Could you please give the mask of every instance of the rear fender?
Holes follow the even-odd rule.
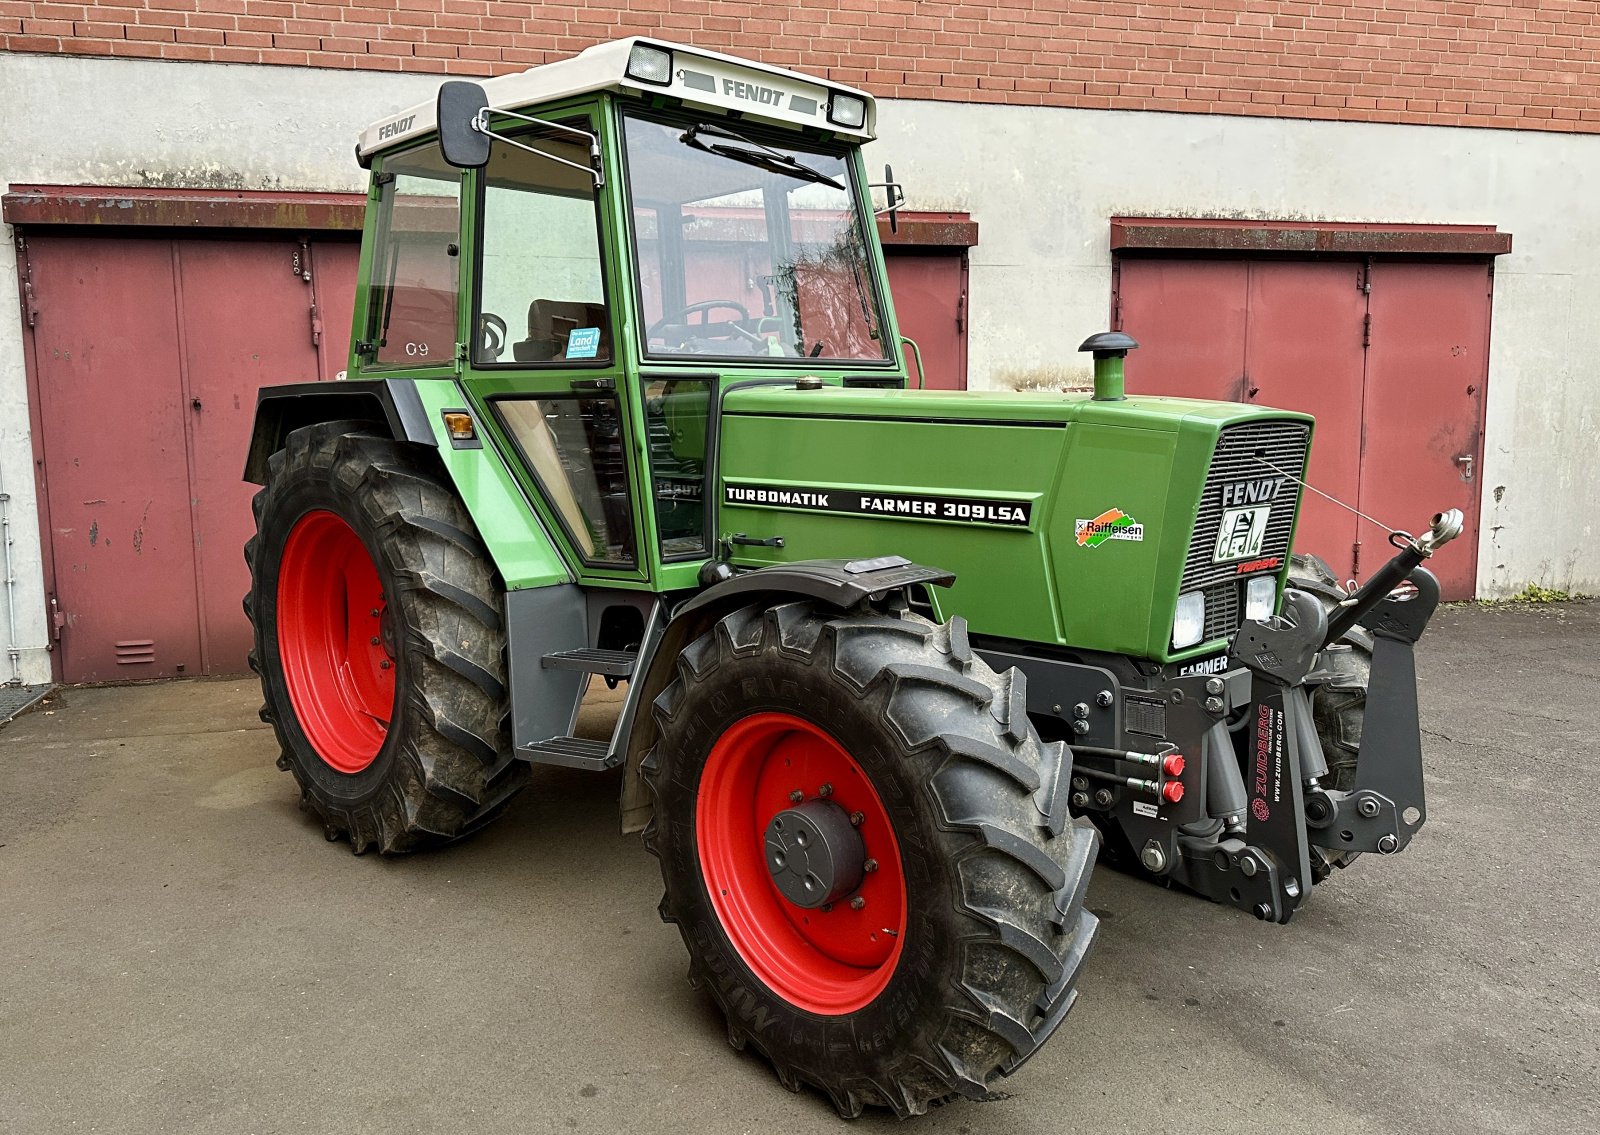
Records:
[[[368,423],[374,431],[395,440],[428,447],[435,452],[472,517],[508,590],[542,587],[571,581],[575,578],[498,452],[481,441],[451,442],[441,416],[446,411],[468,411],[466,400],[452,381],[399,379],[306,383],[264,388],[260,391],[244,479],[255,484],[265,484],[268,460],[293,430],[320,422],[352,420]]]

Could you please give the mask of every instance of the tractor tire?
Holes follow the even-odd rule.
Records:
[[[1373,639],[1365,629],[1357,624],[1324,653],[1324,667],[1334,675],[1312,691],[1313,718],[1328,767],[1323,787],[1346,792],[1354,789],[1372,664]],[[1333,572],[1321,557],[1297,554],[1292,557],[1288,585],[1316,596],[1328,612],[1347,596]],[[1331,869],[1348,867],[1361,853],[1313,849],[1325,863],[1313,863],[1313,881],[1319,883],[1330,877]]]
[[[1055,1030],[1075,1000],[1077,977],[1098,925],[1083,903],[1099,837],[1090,825],[1067,816],[1071,756],[1064,745],[1042,743],[1027,717],[1024,678],[1015,669],[998,675],[971,652],[963,619],[939,626],[909,612],[884,613],[863,606],[846,615],[798,600],[729,613],[681,653],[676,678],[654,703],[661,738],[640,765],[655,804],[644,838],[664,873],[663,920],[677,925],[690,955],[690,985],[706,988],[726,1015],[730,1044],[759,1050],[788,1089],[819,1088],[845,1118],[882,1105],[903,1119],[950,1097],[986,1098],[992,1078],[1015,1071]],[[818,825],[808,846],[802,813]]]
[[[244,606],[255,630],[250,665],[260,676],[265,700],[260,717],[274,727],[281,751],[277,766],[292,773],[301,790],[301,805],[319,816],[329,841],[347,835],[353,852],[403,853],[454,841],[486,825],[527,781],[530,768],[512,757],[505,728],[508,706],[501,582],[469,516],[433,456],[425,448],[376,435],[364,422],[333,422],[296,429],[269,461],[266,485],[253,500],[258,533],[244,549],[253,584]]]

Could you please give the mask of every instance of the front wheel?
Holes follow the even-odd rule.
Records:
[[[1312,690],[1313,718],[1328,768],[1323,787],[1348,792],[1355,788],[1358,756],[1362,739],[1374,643],[1366,629],[1358,625],[1324,651],[1321,668],[1329,676]],[[1292,559],[1288,585],[1314,595],[1329,613],[1348,595],[1326,562],[1315,555],[1296,555]],[[1347,867],[1361,856],[1359,852],[1313,849],[1313,881],[1320,884],[1337,868]]]
[[[663,865],[663,918],[678,925],[691,957],[691,982],[706,988],[724,1011],[733,1046],[752,1045],[770,1060],[785,1087],[816,1086],[848,1117],[876,1104],[907,1117],[950,1095],[985,1096],[992,1077],[1015,1070],[1057,1027],[1074,1001],[1077,975],[1098,923],[1082,904],[1098,841],[1093,829],[1066,816],[1070,763],[1064,745],[1041,743],[1026,716],[1023,677],[1014,670],[998,676],[971,652],[961,619],[940,627],[910,615],[861,610],[845,616],[796,601],[772,608],[750,606],[728,615],[683,652],[676,679],[655,702],[661,739],[641,765],[656,806],[645,842]]]

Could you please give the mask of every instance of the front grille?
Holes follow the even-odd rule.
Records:
[[[1204,590],[1206,601],[1204,640],[1231,637],[1242,619],[1244,579],[1237,574],[1241,561],[1212,563],[1224,511],[1222,496],[1224,485],[1286,475],[1296,481],[1304,477],[1310,427],[1303,423],[1288,421],[1257,421],[1224,428],[1214,452],[1196,515],[1196,522],[1180,591]],[[1251,559],[1286,559],[1295,516],[1296,485],[1288,484],[1273,502],[1258,556]]]

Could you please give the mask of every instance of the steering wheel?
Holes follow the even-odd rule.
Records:
[[[736,300],[708,300],[691,304],[665,314],[647,328],[647,337],[654,337],[665,328],[678,323],[693,313],[708,313],[715,310],[724,309],[737,312],[740,321],[748,321],[750,317],[747,308]],[[765,348],[766,340],[733,322],[722,322],[715,325],[724,333],[713,337],[726,338],[728,332],[735,333],[756,345]],[[710,319],[705,319],[699,325],[683,323],[685,328],[708,328],[712,326]]]
[[[502,355],[507,338],[507,322],[496,314],[485,312],[479,316],[479,342],[478,357],[497,359]]]

